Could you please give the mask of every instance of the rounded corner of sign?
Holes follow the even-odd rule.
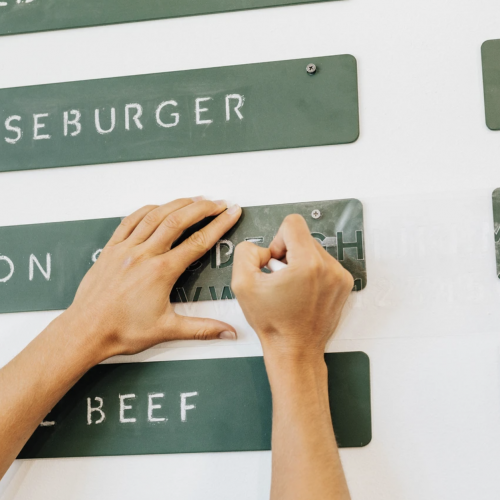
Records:
[[[354,55],[350,54],[344,54],[344,57],[350,59],[357,67],[357,59]]]
[[[365,438],[367,439],[363,440],[360,446],[362,448],[367,446],[372,442],[373,438],[372,430],[370,428],[370,432],[369,435]]]
[[[492,198],[494,198],[499,195],[500,195],[500,188],[495,188],[492,192]]]
[[[487,118],[486,121],[486,125],[489,130],[494,132],[500,130],[500,127],[498,126],[493,125]]]
[[[487,47],[488,46],[496,41],[497,40],[491,39],[484,41],[481,45],[481,51],[483,52]]]

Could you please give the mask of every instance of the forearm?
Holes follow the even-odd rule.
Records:
[[[4,475],[28,439],[56,404],[87,370],[100,361],[99,347],[82,325],[78,325],[69,314],[65,313],[53,322],[16,357],[0,371],[0,440],[0,479]]]
[[[322,355],[309,359],[294,360],[283,356],[277,357],[269,354],[265,359],[273,396],[273,435],[272,439],[273,461],[271,500],[282,500],[346,500],[350,498],[337,447],[331,419],[328,394],[327,369]]]

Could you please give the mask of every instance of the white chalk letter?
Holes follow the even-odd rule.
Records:
[[[244,102],[244,96],[243,96],[239,94],[233,94],[229,95],[226,95],[226,121],[230,121],[231,115],[231,113],[230,100],[235,99],[238,101],[237,105],[233,108],[235,113],[240,118],[238,119],[243,120],[243,116],[239,110],[243,106]]]
[[[163,407],[160,405],[154,405],[153,403],[153,399],[158,398],[162,398],[164,397],[164,393],[156,393],[152,394],[148,394],[148,421],[153,422],[159,422],[169,420],[165,418],[163,418],[153,417],[153,410],[156,409],[160,409]]]
[[[66,110],[64,113],[64,136],[68,136],[68,125],[75,125],[75,130],[71,134],[72,137],[77,136],[81,131],[82,127],[80,122],[81,114],[79,110],[72,110],[68,112]],[[74,116],[73,120],[69,120],[69,116],[70,114]]]
[[[105,414],[103,410],[102,411],[103,405],[103,399],[99,397],[95,397],[94,399],[100,404],[96,407],[92,407],[91,400],[91,398],[87,398],[87,425],[91,425],[93,423],[92,420],[92,413],[97,411],[100,415],[100,419],[96,420],[95,424],[101,424],[105,419]]]
[[[164,107],[168,105],[176,106],[179,104],[175,101],[171,100],[172,101],[166,101],[161,103],[158,107],[156,111],[156,120],[159,126],[166,128],[176,127],[179,122],[180,117],[179,113],[171,113],[171,115],[174,119],[174,121],[170,123],[165,123],[161,120],[160,115],[161,112]]]
[[[123,423],[132,423],[136,422],[136,418],[125,418],[125,410],[129,410],[132,409],[132,405],[126,405],[124,402],[125,399],[135,399],[137,395],[133,394],[128,394],[126,395],[119,395],[120,405],[120,422]]]
[[[44,270],[37,258],[34,254],[31,254],[29,260],[29,280],[32,281],[34,276],[34,264],[36,264],[38,268],[47,281],[51,280],[50,279],[51,273],[51,254],[47,252],[46,259],[46,270]]]
[[[116,123],[116,112],[115,108],[111,108],[111,125],[109,129],[107,130],[102,129],[102,128],[100,124],[100,110],[98,109],[95,110],[95,124],[97,132],[102,135],[107,134],[113,131],[115,127]]]
[[[20,127],[16,127],[11,125],[12,120],[21,121],[21,117],[17,115],[15,115],[7,118],[5,122],[5,126],[6,130],[14,132],[17,134],[17,138],[5,138],[5,141],[10,144],[14,144],[20,140],[22,136],[22,131]]]
[[[198,396],[198,392],[191,392],[189,393],[181,393],[181,418],[182,422],[185,422],[187,418],[186,412],[189,410],[195,409],[197,405],[186,405],[186,400],[191,397]]]
[[[138,129],[142,130],[143,126],[139,119],[143,113],[143,107],[139,104],[127,104],[125,108],[125,126],[126,130],[130,130],[130,110],[135,108],[136,112],[132,118],[136,125]]]
[[[34,125],[34,137],[33,135],[34,140],[40,140],[49,139],[52,137],[48,134],[42,135],[37,134],[39,130],[45,128],[45,124],[43,123],[39,123],[39,119],[48,117],[49,115],[48,113],[45,113],[41,114],[35,114],[33,115]]]
[[[95,251],[92,256],[92,262],[97,262],[97,260],[102,252],[102,249],[99,249]]]
[[[205,98],[197,98],[196,101],[195,111],[196,113],[196,124],[210,124],[214,121],[212,120],[202,120],[201,117],[201,113],[209,111],[209,109],[207,108],[200,108],[200,103],[212,100],[212,98],[208,97]]]
[[[10,268],[10,271],[8,275],[2,278],[0,278],[0,283],[2,283],[6,282],[10,280],[14,273],[14,265],[11,259],[10,259],[6,256],[0,255],[0,261],[6,261]]]

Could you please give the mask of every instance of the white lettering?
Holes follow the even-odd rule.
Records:
[[[7,118],[5,122],[5,126],[6,130],[14,132],[17,134],[17,138],[5,138],[5,141],[10,144],[14,144],[20,140],[22,136],[22,131],[20,127],[16,127],[11,125],[11,123],[13,120],[17,121],[21,121],[21,117],[17,115],[15,115]]]
[[[126,130],[130,130],[130,110],[135,108],[136,112],[132,118],[136,125],[138,129],[142,130],[143,126],[139,119],[143,113],[143,107],[139,104],[127,104],[125,108],[125,126]]]
[[[170,123],[165,123],[161,120],[160,115],[160,114],[162,110],[165,106],[170,105],[177,107],[178,103],[176,101],[170,100],[172,101],[166,101],[161,103],[158,107],[156,111],[156,120],[159,126],[166,128],[176,127],[179,122],[180,116],[178,113],[172,113],[170,116],[174,118],[174,121]]]
[[[135,399],[137,395],[133,394],[128,394],[126,395],[119,395],[120,407],[119,413],[120,415],[120,422],[123,423],[134,423],[136,422],[136,418],[125,418],[125,410],[129,410],[132,409],[132,405],[126,405],[124,402],[125,399]]]
[[[109,129],[107,130],[102,129],[100,122],[100,110],[98,109],[95,110],[95,124],[97,132],[102,135],[107,134],[113,131],[115,127],[116,123],[116,112],[115,108],[111,108],[111,125]]]
[[[234,251],[234,245],[231,241],[227,240],[219,240],[216,245],[215,251],[216,253],[216,266],[218,269],[221,268],[221,264],[223,264],[221,258],[221,247],[223,246],[227,247],[227,251],[226,251],[225,255],[227,258],[225,262],[224,263],[230,262],[229,261]]]
[[[165,418],[163,418],[153,417],[153,410],[156,409],[160,409],[163,407],[160,405],[154,405],[153,403],[153,399],[159,398],[163,398],[164,397],[164,393],[157,393],[153,394],[149,394],[148,397],[148,421],[153,422],[159,422],[169,420]]]
[[[68,112],[66,110],[64,113],[64,136],[68,136],[68,125],[75,125],[75,130],[71,134],[72,137],[77,136],[81,132],[82,128],[80,121],[81,117],[81,114],[79,110],[72,110]],[[69,120],[69,116],[70,114],[75,116],[72,120]]]
[[[103,405],[103,399],[99,397],[95,397],[94,399],[100,404],[96,407],[92,407],[91,402],[91,398],[87,398],[87,425],[91,425],[93,423],[92,420],[92,413],[95,412],[99,412],[100,416],[101,417],[97,420],[96,420],[95,424],[101,424],[105,419],[105,414],[103,410],[102,411]]]
[[[201,113],[209,111],[209,109],[207,108],[200,108],[200,103],[212,100],[212,98],[208,97],[205,98],[197,98],[196,101],[195,111],[196,113],[196,124],[210,124],[214,121],[212,120],[202,120],[201,117]]]
[[[243,120],[243,116],[239,110],[243,106],[244,102],[244,96],[243,96],[239,94],[229,94],[231,95],[226,95],[226,121],[230,121],[231,115],[230,100],[235,99],[238,101],[237,105],[233,109],[236,114],[239,118],[241,120]]]
[[[40,427],[48,427],[55,426],[56,424],[56,422],[54,421],[43,421],[42,423],[41,421]]]
[[[0,261],[6,261],[10,268],[10,272],[9,273],[6,277],[2,278],[0,278],[0,283],[2,283],[6,282],[10,280],[14,273],[14,265],[11,259],[10,259],[6,256],[0,255]]]
[[[188,393],[181,393],[181,421],[184,422],[188,419],[186,414],[188,410],[196,409],[196,405],[186,405],[186,400],[191,397],[198,396],[198,392],[192,392]]]
[[[33,135],[34,140],[40,140],[49,139],[52,137],[48,134],[42,135],[37,134],[39,130],[45,128],[45,124],[43,123],[39,123],[39,119],[48,117],[49,115],[48,113],[45,113],[41,114],[35,114],[33,115],[34,123],[34,137]]]
[[[36,264],[38,268],[47,281],[51,280],[50,279],[51,273],[51,254],[47,252],[46,259],[46,270],[44,270],[37,258],[34,254],[31,254],[29,260],[29,280],[32,281],[34,276],[34,264]]]
[[[102,251],[102,249],[98,249],[97,251],[93,253],[92,257],[92,261],[95,263],[100,255]]]

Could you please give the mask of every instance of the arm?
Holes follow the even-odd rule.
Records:
[[[161,342],[179,339],[237,338],[232,326],[216,320],[184,317],[176,314],[169,300],[171,290],[178,278],[188,266],[205,254],[237,221],[242,211],[237,205],[226,211],[226,203],[195,199],[181,199],[162,206],[147,206],[126,218],[119,227],[81,283],[71,307],[55,320],[15,358],[0,371],[0,480],[33,432],[60,399],[90,367],[114,355],[137,353]],[[172,245],[185,229],[211,215],[218,216],[207,226],[193,235],[179,246],[171,250]]]
[[[324,359],[326,343],[338,324],[341,312],[353,285],[352,276],[311,237],[305,220],[299,216],[288,216],[268,250],[249,243],[243,243],[237,247],[233,275],[233,287],[247,319],[261,340],[273,398],[273,432],[272,439],[273,461],[271,500],[349,500],[350,496],[339,456],[331,419],[328,395],[327,368]],[[260,271],[272,257],[287,260],[288,268],[266,275]]]

